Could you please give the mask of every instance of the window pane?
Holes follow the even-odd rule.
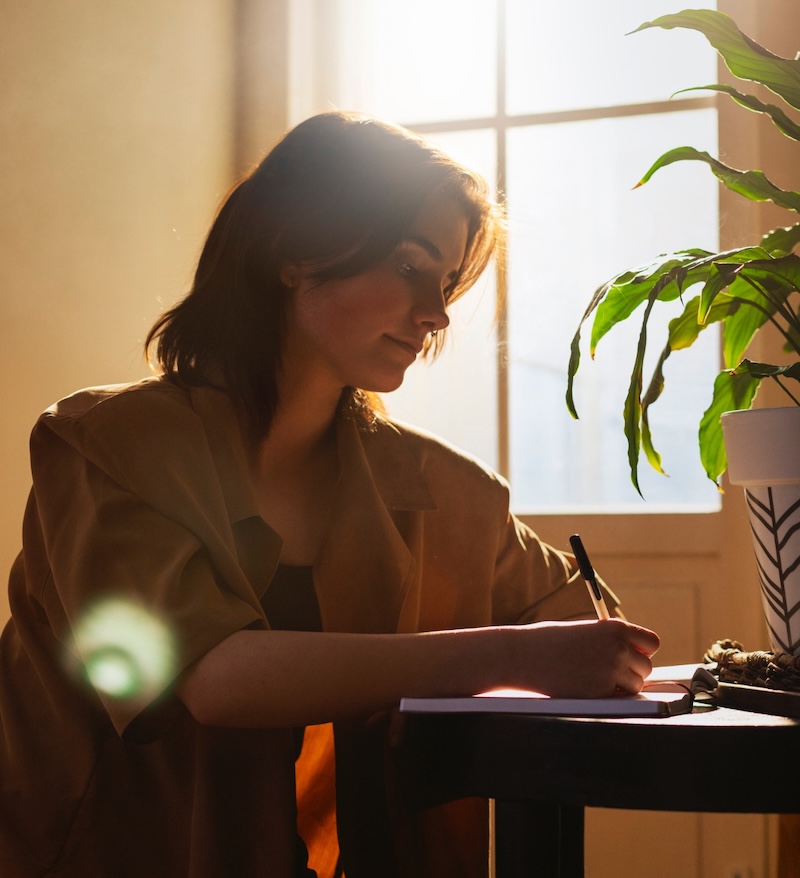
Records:
[[[407,124],[494,116],[496,105],[496,6],[486,0],[404,0],[403,4],[362,0],[339,0],[341,8],[339,19],[340,48],[337,74],[338,88],[332,82],[328,98],[339,107],[359,110]]]
[[[693,31],[652,29],[640,33],[627,35],[642,23],[686,8],[686,0],[616,0],[612,3],[591,3],[584,0],[562,0],[558,4],[541,0],[507,0],[507,113],[514,115],[667,100],[678,89],[717,82],[716,54],[701,35]],[[715,8],[716,3],[703,0],[690,4],[693,8]]]
[[[564,400],[569,342],[593,289],[612,274],[668,250],[691,246],[717,247],[717,184],[705,167],[686,163],[662,170],[648,185],[632,193],[631,188],[659,153],[685,142],[716,153],[716,112],[709,110],[680,111],[527,127],[490,127],[499,84],[494,73],[497,4],[479,1],[390,4],[361,0],[306,0],[315,8],[316,27],[301,29],[317,50],[300,53],[312,69],[303,114],[333,106],[363,110],[408,125],[486,118],[487,129],[434,135],[446,150],[492,179],[500,162],[511,214],[508,349],[502,352],[508,366],[509,399],[498,400],[497,337],[492,326],[494,300],[493,277],[487,277],[451,313],[452,326],[444,353],[432,367],[422,362],[409,370],[403,388],[385,398],[391,414],[439,434],[497,467],[507,450],[516,512],[705,510],[718,508],[718,496],[697,463],[696,429],[707,399],[699,397],[687,404],[679,380],[707,397],[718,365],[718,340],[710,329],[695,350],[680,353],[667,363],[667,391],[652,412],[654,438],[671,478],[665,480],[643,463],[640,479],[648,503],[642,504],[629,481],[621,415],[637,330],[633,320],[602,340],[595,364],[586,356],[575,392],[581,421],[569,419]],[[556,5],[533,0],[507,0],[507,109],[518,114],[662,101],[680,87],[716,81],[716,55],[699,34],[657,30],[624,37],[641,22],[685,7],[681,0],[620,0],[609,9],[569,0]],[[498,409],[509,413],[508,436],[499,428]],[[469,64],[452,64],[454,45]],[[503,157],[494,154],[506,135],[508,150]],[[542,295],[557,288],[558,302],[547,302]],[[498,433],[509,440],[509,449],[499,449]]]
[[[643,462],[640,481],[648,504],[643,504],[629,482],[622,424],[622,409],[638,331],[632,319],[601,340],[594,363],[585,349],[575,397],[581,421],[572,421],[564,404],[569,343],[594,288],[617,272],[649,260],[660,253],[690,247],[717,248],[717,181],[702,163],[680,163],[661,170],[644,188],[630,190],[656,157],[672,146],[687,144],[716,153],[716,114],[712,109],[519,128],[509,133],[508,182],[510,226],[509,265],[510,474],[516,509],[526,512],[571,511],[653,511],[718,508],[718,494],[699,467],[696,434],[718,365],[718,345],[713,328],[706,331],[696,351],[682,351],[666,362],[666,391],[652,411],[654,441],[672,478],[661,477]],[[654,328],[648,334],[656,356],[664,338]],[[663,305],[664,326],[682,307],[678,301],[673,308]]]
[[[410,368],[400,389],[383,397],[391,415],[437,434],[496,468],[498,464],[497,393],[497,339],[494,326],[495,294],[493,271],[487,270],[474,288],[452,306],[444,351],[434,363],[418,362]],[[496,177],[496,143],[493,131],[482,130],[437,135],[431,139],[456,160],[480,172],[490,181]]]

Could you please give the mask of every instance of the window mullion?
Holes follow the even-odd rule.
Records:
[[[498,470],[507,477],[510,471],[510,439],[509,420],[507,307],[508,303],[507,266],[508,253],[504,247],[496,259],[496,293],[499,306],[497,310],[497,423]],[[506,192],[507,137],[506,112],[506,0],[497,0],[496,50],[496,133],[497,177],[496,181],[498,197],[505,200]]]

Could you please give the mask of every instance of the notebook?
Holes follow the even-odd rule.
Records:
[[[645,688],[638,695],[621,695],[604,698],[553,698],[529,691],[516,689],[498,689],[472,696],[435,698],[401,698],[400,711],[406,713],[501,713],[569,717],[664,717],[691,712],[694,701],[694,692],[705,689],[705,679],[696,665],[657,669],[645,684]],[[679,672],[674,681],[668,674],[672,668]]]

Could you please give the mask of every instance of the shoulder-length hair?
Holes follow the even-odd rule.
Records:
[[[409,131],[357,114],[334,112],[311,117],[289,132],[256,167],[232,189],[219,210],[203,248],[189,294],[157,320],[144,342],[147,354],[155,347],[155,361],[167,377],[187,385],[220,384],[227,390],[257,436],[267,431],[278,406],[278,375],[284,331],[287,289],[281,281],[281,268],[299,264],[320,282],[357,275],[388,257],[407,234],[428,196],[442,190],[462,205],[469,225],[466,254],[456,282],[448,293],[448,304],[461,296],[478,279],[499,242],[502,228],[499,209],[490,199],[485,181]],[[366,412],[370,408],[369,397],[353,387],[350,395]],[[427,344],[436,352],[440,337]]]

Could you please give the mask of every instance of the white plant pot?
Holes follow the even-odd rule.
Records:
[[[783,408],[756,409],[722,414],[721,420],[728,462],[728,475],[731,483],[744,487],[761,589],[763,606],[773,651],[800,655],[800,406]]]

